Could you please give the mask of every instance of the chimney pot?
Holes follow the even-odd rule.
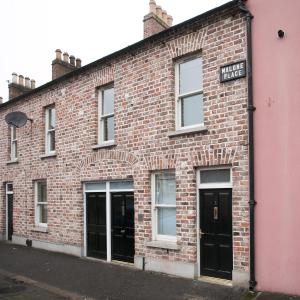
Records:
[[[0,104],[4,103],[3,102],[3,98],[1,96],[0,98]]]
[[[25,77],[25,87],[30,88],[31,88],[30,82],[30,78],[29,77]]]
[[[166,10],[162,10],[162,19],[167,25],[167,14]]]
[[[144,21],[144,38],[148,38],[148,37],[158,33],[170,27],[170,25],[172,22],[170,19],[168,24],[168,18],[170,17],[165,10],[162,10],[162,7],[157,5],[156,4],[155,0],[150,0],[149,3],[150,13],[144,16],[143,23]]]
[[[24,85],[24,76],[23,75],[19,75],[19,85],[25,86]]]
[[[70,64],[73,66],[75,66],[75,56],[71,55],[70,58]]]
[[[33,79],[31,79],[31,89],[35,89],[35,80]]]
[[[76,60],[76,68],[80,68],[81,66],[81,60],[82,59],[78,58]]]
[[[69,54],[66,52],[64,52],[63,55],[63,61],[67,63],[69,63]]]
[[[171,28],[173,21],[173,17],[169,15],[167,17],[167,22],[168,26],[170,26]]]
[[[62,51],[60,49],[56,49],[55,51],[56,55],[56,59],[58,60],[62,60]]]
[[[156,15],[160,18],[162,18],[162,10],[161,6],[157,6],[156,9]]]
[[[150,0],[149,5],[149,9],[150,13],[156,14],[156,2],[154,0]]]
[[[15,73],[12,73],[12,83],[18,84],[18,78],[17,73],[13,72]]]

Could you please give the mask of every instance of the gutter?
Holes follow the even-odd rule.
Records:
[[[254,291],[257,284],[255,277],[255,208],[256,202],[254,196],[255,196],[254,167],[254,121],[253,115],[256,108],[254,107],[253,102],[253,85],[252,62],[252,22],[253,16],[249,10],[246,6],[243,0],[239,0],[239,6],[240,10],[245,13],[246,20],[247,42],[247,58],[248,66],[247,64],[248,92],[248,129],[249,133],[248,136],[249,170],[249,195],[250,233],[250,269],[249,290]]]

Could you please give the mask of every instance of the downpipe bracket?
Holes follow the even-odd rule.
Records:
[[[254,112],[256,109],[256,107],[252,105],[249,105],[247,109],[249,111],[250,111]]]
[[[254,200],[250,200],[248,201],[249,205],[254,206],[258,203],[253,199]]]

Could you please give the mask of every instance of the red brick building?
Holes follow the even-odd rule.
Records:
[[[11,100],[0,105],[0,184],[0,233],[3,239],[10,239],[16,243],[83,256],[134,263],[137,268],[159,271],[192,278],[202,276],[232,279],[234,284],[247,284],[249,275],[248,147],[247,78],[220,82],[220,67],[247,59],[245,17],[236,0],[175,26],[171,26],[172,18],[150,1],[150,13],[144,18],[145,38],[137,43],[82,67],[80,61],[58,51],[52,66],[54,80],[37,88],[27,79],[27,86],[16,74],[10,86]],[[31,119],[22,128],[14,128],[7,125],[4,119],[7,113],[22,111]]]

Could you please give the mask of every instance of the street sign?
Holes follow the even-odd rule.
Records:
[[[220,83],[238,79],[241,78],[246,77],[246,61],[244,60],[242,61],[241,61],[223,66],[220,67]]]

